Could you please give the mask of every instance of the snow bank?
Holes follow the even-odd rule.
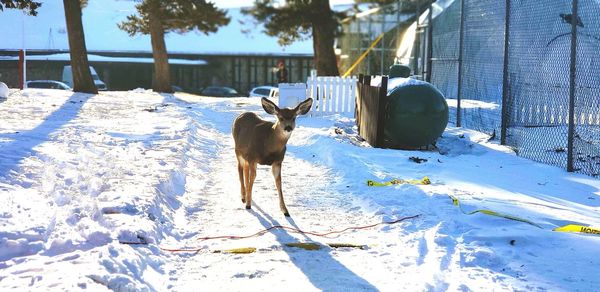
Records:
[[[169,212],[178,207],[178,200],[186,178],[176,171],[185,163],[185,153],[189,146],[186,139],[193,121],[174,106],[172,97],[146,92],[103,93],[95,96],[55,90],[27,90],[13,96],[0,106],[3,112],[10,113],[2,121],[0,150],[4,158],[0,163],[0,172],[6,187],[0,188],[2,203],[2,232],[0,236],[3,287],[23,287],[29,276],[42,274],[46,277],[32,287],[62,287],[66,289],[100,284],[112,289],[161,289],[161,286],[152,286],[146,275],[150,270],[159,269],[161,259],[151,265],[147,258],[159,254],[158,250],[138,250],[119,244],[119,241],[154,243],[168,234],[171,219]],[[77,262],[86,268],[73,270],[70,276],[78,280],[74,282],[60,282],[61,277],[52,278],[62,272],[56,268],[62,261]],[[16,273],[24,265],[41,267],[30,272]],[[42,264],[51,258],[50,264]],[[27,258],[26,263],[18,264]]]
[[[448,128],[433,151],[404,151],[371,148],[357,135],[354,120],[337,116],[300,118],[289,142],[282,170],[284,194],[291,218],[281,215],[270,167],[259,167],[254,189],[252,210],[246,210],[241,202],[237,169],[231,134],[231,123],[240,112],[255,111],[271,121],[275,118],[264,113],[257,98],[204,98],[191,95],[161,95],[142,89],[125,92],[106,92],[90,95],[54,90],[27,90],[15,92],[0,104],[0,215],[0,289],[63,290],[99,289],[151,291],[196,289],[221,290],[277,290],[293,288],[301,291],[401,290],[593,290],[600,285],[597,272],[600,237],[553,232],[554,227],[572,223],[600,226],[600,181],[520,158],[507,148],[487,141],[487,135],[458,128]],[[309,231],[323,232],[378,223],[419,214],[417,219],[324,237],[279,230],[242,240],[199,240],[204,236],[248,235],[279,224]],[[450,195],[459,199],[464,210],[488,209],[531,220],[542,227],[481,214],[465,215],[453,204]],[[433,184],[368,187],[365,180],[418,179],[428,176]],[[284,245],[291,242],[317,242],[325,248],[312,252]],[[248,255],[228,254],[223,250],[254,246],[258,251]],[[351,243],[367,246],[363,249],[326,247],[326,243]],[[198,253],[171,253],[160,248],[198,249]]]

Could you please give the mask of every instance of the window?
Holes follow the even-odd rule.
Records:
[[[255,94],[265,95],[263,96],[269,96],[270,90],[268,89],[263,88],[259,88],[254,91]]]
[[[32,82],[28,84],[28,87],[35,88],[51,88],[51,85],[49,83],[43,82]]]

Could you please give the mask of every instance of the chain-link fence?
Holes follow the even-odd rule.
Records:
[[[403,0],[394,7],[406,18],[379,31],[363,30],[364,43],[347,59],[355,60],[382,31],[387,31],[385,38],[398,40],[382,44],[379,53],[389,48],[395,52],[396,60],[410,66],[415,77],[429,81],[445,93],[450,109],[450,123],[484,132],[510,146],[521,156],[598,177],[600,170],[600,0],[438,0],[408,9]],[[357,72],[386,74],[386,70],[392,63],[385,58],[361,65]],[[347,22],[344,27],[352,31],[353,22]],[[383,69],[373,70],[374,62]],[[407,49],[403,47],[406,42],[412,45]],[[407,38],[410,33],[414,35],[413,39]]]
[[[570,23],[563,23],[559,17],[560,14],[569,14],[571,10],[571,1],[554,1],[554,5],[540,5],[539,1],[529,0],[516,2],[511,0],[508,25],[509,29],[508,74],[508,96],[506,105],[507,120],[506,143],[514,147],[520,155],[542,162],[567,168],[567,161],[569,109],[570,52]]]
[[[600,11],[600,1],[594,0],[552,1],[552,5],[540,5],[539,1],[529,0],[511,0],[509,4],[508,31],[508,46],[507,95],[505,109],[507,122],[505,140],[506,144],[514,147],[520,155],[539,161],[595,176],[600,175],[600,24],[598,17]]]
[[[600,177],[600,0],[578,0],[577,38],[575,76],[574,118],[573,149],[573,169]]]
[[[433,49],[431,56],[422,56],[432,60],[431,82],[444,93],[451,108],[451,122],[457,125],[488,133],[493,137],[501,138],[502,143],[511,146],[520,156],[598,177],[600,173],[600,17],[600,0],[555,0],[542,3],[535,0],[453,0],[437,16],[434,10],[431,28]]]
[[[449,123],[456,125],[457,119],[456,105],[458,96],[458,78],[460,39],[460,20],[461,14],[460,5],[450,5],[441,13],[432,19],[432,55],[431,59],[432,69],[430,82],[434,84],[444,94],[450,106]]]
[[[431,57],[432,63],[432,70],[430,82],[434,84],[444,93],[451,108],[450,123],[478,130],[493,135],[500,134],[501,124],[501,112],[503,73],[503,64],[504,46],[503,48],[505,6],[503,1],[491,0],[480,0],[478,1],[443,1],[446,6],[439,14],[433,19],[431,27],[433,48]],[[501,56],[495,58],[490,56]]]
[[[492,134],[496,133],[500,134],[501,118],[503,63],[503,58],[493,58],[489,56],[503,56],[504,52],[503,42],[504,36],[504,26],[505,6],[503,1],[493,0],[478,0],[476,1],[465,1],[463,5],[464,12],[463,25],[462,64],[459,89],[459,94],[461,101],[460,116],[461,126]]]

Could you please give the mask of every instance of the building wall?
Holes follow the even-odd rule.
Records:
[[[293,83],[301,82],[304,83],[309,75],[313,65],[312,57],[308,58],[304,57],[289,57],[285,58],[279,57],[236,56],[214,62],[224,64],[224,68],[218,68],[215,72],[226,72],[226,80],[220,79],[213,85],[221,85],[230,86],[237,89],[242,93],[246,93],[253,87],[264,85],[272,85],[277,86],[277,81],[275,76],[274,69],[279,60],[283,60],[288,71],[288,82]]]
[[[41,62],[29,61],[27,64],[27,80],[62,80],[62,69],[64,65],[69,65],[65,62]],[[19,85],[19,69],[17,61],[0,61],[0,80],[12,88],[17,88]]]
[[[263,85],[276,85],[276,79],[273,70],[279,60],[284,60],[288,71],[288,82],[305,82],[313,66],[312,56],[234,56],[171,54],[170,58],[187,59],[201,59],[207,61],[206,65],[170,65],[172,84],[183,88],[185,92],[198,93],[203,88],[211,85],[226,86],[234,88],[243,94],[247,94],[253,87]],[[107,85],[110,90],[129,90],[137,88],[152,88],[153,64],[135,63],[100,62],[90,62],[97,72],[99,76]],[[37,80],[41,79],[62,80],[62,68],[70,63],[58,61],[27,61],[27,80]],[[19,71],[17,61],[0,61],[0,80],[6,83],[10,87],[18,87]],[[108,54],[104,53],[90,52],[90,54],[119,57],[151,57],[150,53],[128,53],[116,52]],[[0,52],[0,55],[8,55],[15,56],[18,52]],[[50,54],[58,52],[34,52],[38,54]]]

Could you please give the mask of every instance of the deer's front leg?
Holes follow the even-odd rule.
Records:
[[[276,163],[272,165],[272,172],[275,179],[275,182],[279,197],[280,208],[282,212],[283,212],[285,216],[289,217],[290,215],[285,205],[285,204],[282,192],[281,177],[281,163]]]

